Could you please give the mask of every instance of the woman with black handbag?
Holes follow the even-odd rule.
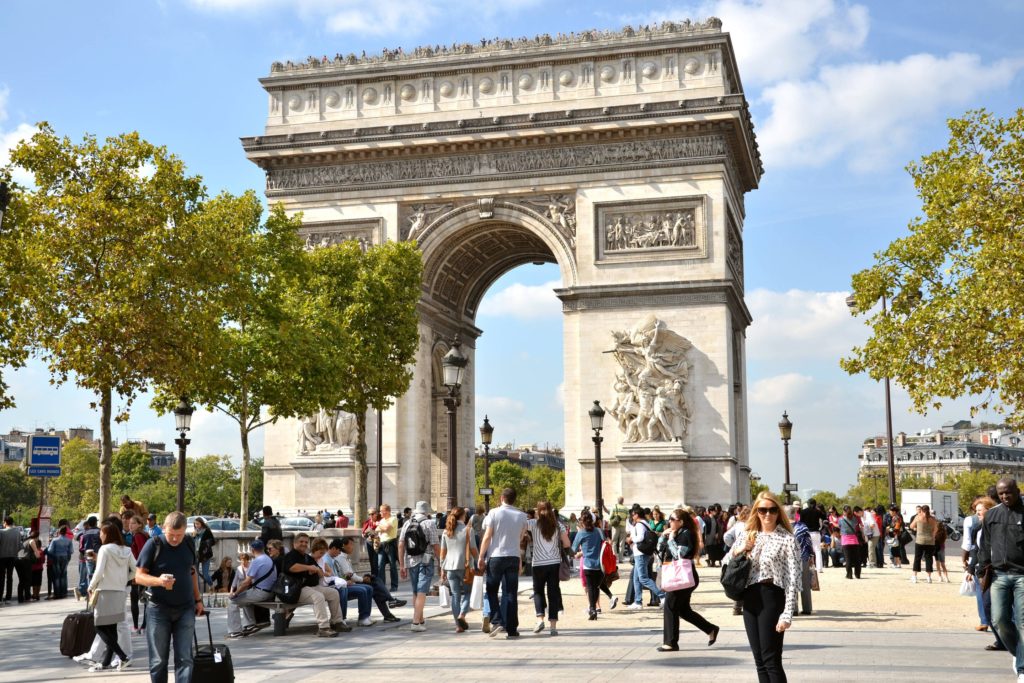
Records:
[[[761,491],[752,505],[753,512],[747,524],[747,533],[738,538],[731,551],[734,558],[747,557],[751,563],[743,598],[744,625],[754,658],[759,682],[764,683],[784,683],[787,679],[782,664],[782,656],[784,633],[792,625],[792,617],[797,608],[797,597],[801,588],[801,556],[790,524],[778,500],[769,491]]]
[[[677,576],[663,567],[662,576],[662,587],[666,592],[663,622],[663,644],[656,649],[660,652],[678,651],[679,619],[687,621],[708,635],[708,647],[716,642],[720,628],[704,619],[701,615],[694,611],[690,603],[692,595],[699,583],[699,578],[693,560],[700,554],[699,542],[700,536],[695,519],[684,509],[680,508],[673,511],[668,518],[669,527],[659,539],[658,552],[664,563],[669,557],[675,563],[689,563],[689,571],[692,575],[692,583],[683,579],[679,588],[674,587]]]
[[[560,570],[562,563],[563,549],[569,547],[568,531],[557,518],[549,501],[537,501],[535,518],[528,520],[528,529],[533,535],[532,572],[535,610],[538,622],[534,629],[534,633],[541,633],[545,627],[544,617],[547,610],[552,635],[557,635],[558,614],[563,608],[560,584]]]

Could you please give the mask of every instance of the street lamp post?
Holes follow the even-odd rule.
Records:
[[[447,506],[449,511],[455,507],[457,499],[458,476],[457,469],[457,423],[456,419],[458,407],[460,403],[459,391],[464,379],[468,358],[462,354],[460,341],[457,335],[452,342],[451,348],[442,360],[443,382],[448,390],[448,395],[444,400],[449,420],[449,446],[448,489]]]
[[[604,509],[602,489],[601,460],[601,444],[603,441],[601,434],[605,413],[604,409],[600,406],[599,401],[595,400],[592,407],[588,412],[591,422],[591,426],[594,432],[593,440],[595,451],[595,493],[597,509],[597,516],[602,517]]]
[[[790,490],[790,479],[789,456],[788,446],[792,431],[792,423],[788,418],[788,414],[784,411],[782,419],[778,424],[781,437],[784,443],[785,489],[785,495],[787,504],[792,503],[792,494]]]
[[[886,435],[889,488],[889,506],[896,505],[896,489],[895,464],[892,421],[890,380],[888,374],[884,378],[886,425]],[[857,312],[856,298],[852,295],[846,298],[846,303],[852,311]],[[887,315],[887,299],[884,293],[881,299],[883,315]]]
[[[489,468],[489,449],[493,436],[493,427],[489,422],[488,416],[486,414],[483,423],[480,429],[481,441],[485,451],[485,471],[484,488],[490,491]],[[490,508],[490,492],[484,494],[485,504],[485,510],[489,512]]]
[[[377,432],[376,436],[377,458],[376,487],[376,497],[378,509],[384,504],[383,499],[383,437],[382,433],[383,429],[382,410],[377,410]]]
[[[184,395],[174,410],[176,429],[180,435],[174,442],[179,446],[178,460],[177,511],[185,513],[185,506],[186,447],[190,444],[190,439],[186,438],[186,434],[190,429],[191,417],[195,409]]]

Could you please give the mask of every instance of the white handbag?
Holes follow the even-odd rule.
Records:
[[[484,584],[484,580],[482,576],[475,576],[474,579],[471,590],[470,599],[470,605],[471,609],[482,609],[483,604]]]
[[[451,599],[450,592],[448,585],[444,584],[440,584],[438,589],[439,597],[439,607],[450,607],[451,603]]]

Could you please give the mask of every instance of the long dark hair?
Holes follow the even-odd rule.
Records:
[[[536,507],[537,518],[536,525],[544,539],[550,542],[557,531],[558,527],[558,523],[555,517],[551,504],[547,501],[542,500],[537,502]]]
[[[594,530],[594,520],[593,516],[589,510],[584,510],[581,514],[579,519],[579,523],[583,526],[585,531],[589,532]]]
[[[124,542],[123,533],[116,525],[111,522],[106,522],[101,528],[101,545],[114,544],[123,546]]]

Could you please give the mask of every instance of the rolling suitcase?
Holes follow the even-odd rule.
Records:
[[[70,614],[65,618],[62,627],[60,641],[60,653],[64,656],[73,657],[88,652],[96,635],[92,611],[83,611]]]
[[[212,638],[212,628],[210,622],[209,611],[205,612],[208,630],[208,644],[199,645],[198,636],[194,634],[193,666],[192,679],[193,683],[229,683],[234,681],[233,665],[229,648],[223,644],[214,644]]]

